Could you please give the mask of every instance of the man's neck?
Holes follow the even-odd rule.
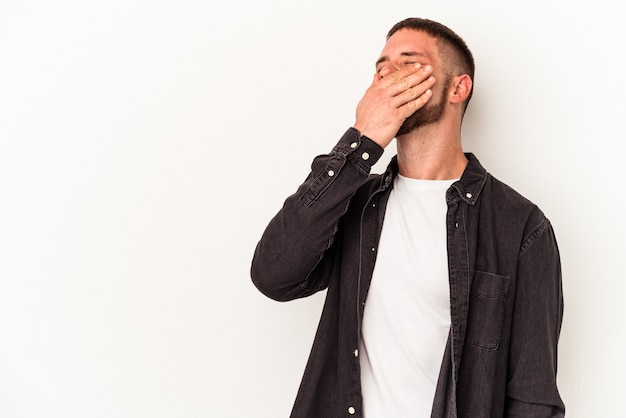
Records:
[[[439,126],[432,126],[419,129],[411,133],[397,138],[397,151],[399,171],[401,175],[411,178],[430,180],[446,180],[460,178],[467,165],[468,161],[463,152],[459,131],[449,132]]]

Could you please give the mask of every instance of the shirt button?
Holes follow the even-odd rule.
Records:
[[[331,177],[335,175],[333,174],[335,174],[333,170],[329,170],[327,174]]]
[[[355,349],[354,352],[354,356],[357,357],[358,357],[359,352],[358,349]]]
[[[358,144],[357,142],[354,142],[350,144],[350,146],[352,149],[356,148]]]
[[[466,196],[469,200],[470,199],[472,198],[472,194],[471,193],[467,193]]]
[[[370,157],[369,153],[365,152],[362,155],[362,159],[364,160],[368,160]]]
[[[351,407],[348,408],[348,412],[350,415],[354,415],[356,412],[355,408],[351,406]]]

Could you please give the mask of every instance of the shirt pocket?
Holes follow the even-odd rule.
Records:
[[[466,339],[467,344],[479,348],[489,350],[496,350],[499,346],[506,299],[508,292],[510,277],[479,271],[475,271],[470,293],[468,320]]]

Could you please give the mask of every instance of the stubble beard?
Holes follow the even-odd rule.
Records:
[[[437,102],[433,103],[430,101],[423,107],[416,111],[404,121],[396,135],[397,136],[409,134],[417,129],[437,122],[441,120],[445,112],[446,104],[447,92],[443,92]]]

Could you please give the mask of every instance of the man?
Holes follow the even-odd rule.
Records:
[[[271,221],[256,248],[251,271],[253,282],[267,296],[282,301],[303,297],[327,288],[326,299],[316,337],[291,416],[299,418],[363,417],[564,417],[564,407],[556,385],[557,349],[563,310],[559,253],[551,224],[536,206],[486,172],[473,155],[462,153],[461,123],[472,92],[474,61],[464,41],[447,27],[429,20],[413,18],[397,23],[389,33],[372,82],[357,107],[355,123],[328,155],[317,156],[307,179]],[[369,171],[395,136],[398,152],[385,173],[372,176]]]

